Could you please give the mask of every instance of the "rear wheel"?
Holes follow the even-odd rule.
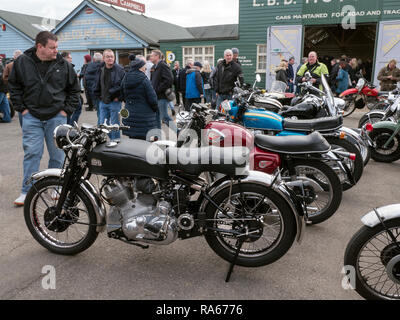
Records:
[[[380,162],[390,163],[396,161],[400,159],[400,134],[396,134],[387,147],[385,147],[387,142],[392,136],[394,132],[389,129],[381,128],[383,129],[374,129],[370,134],[371,139],[375,142],[375,148],[371,148],[371,156],[375,161]]]
[[[305,192],[304,196],[302,190],[294,190],[306,203],[309,221],[313,224],[318,224],[323,222],[330,218],[338,209],[341,203],[342,197],[342,187],[338,177],[331,167],[321,161],[313,160],[294,160],[294,165],[296,172],[296,180],[302,180],[308,183],[304,191]],[[283,174],[286,180],[291,178],[288,170],[284,170]]]
[[[64,255],[75,255],[89,248],[94,242],[98,235],[96,228],[97,219],[94,210],[90,201],[80,188],[75,198],[71,202],[71,206],[62,210],[61,215],[57,215],[55,208],[56,208],[62,186],[61,180],[51,177],[39,181],[31,188],[26,197],[24,208],[24,215],[26,224],[33,237],[45,248],[54,253]]]
[[[341,139],[333,137],[326,137],[326,139],[332,147],[333,150],[341,151],[355,154],[357,158],[353,161],[347,158],[344,161],[351,171],[353,175],[354,181],[357,183],[361,178],[363,173],[364,167],[364,161],[360,151],[357,146],[345,139]],[[339,168],[336,172],[338,175],[343,187],[343,191],[346,191],[352,188],[353,186],[347,179],[347,175]],[[338,163],[331,163],[336,167]]]
[[[354,236],[349,243],[347,247],[344,259],[344,265],[355,268],[356,274],[355,290],[365,299],[377,300],[400,300],[400,250],[398,246],[400,243],[400,218],[389,220],[384,223],[397,239],[397,244],[392,241],[388,233],[381,224],[373,228],[365,226],[360,229]]]
[[[282,257],[291,247],[296,236],[297,228],[295,214],[282,196],[265,186],[253,184],[245,183],[233,186],[231,194],[229,186],[220,191],[213,199],[220,207],[227,210],[230,218],[225,216],[211,204],[206,207],[207,231],[205,238],[209,245],[215,253],[228,262],[232,262],[239,245],[239,235],[244,235],[244,242],[238,256],[236,264],[245,267],[258,267],[270,264]]]
[[[369,112],[371,113],[364,114],[361,118],[359,122],[358,128],[362,128],[368,123],[374,124],[375,123],[382,121],[385,115],[383,113],[379,112],[380,113],[374,112]]]

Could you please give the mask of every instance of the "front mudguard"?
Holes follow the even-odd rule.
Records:
[[[373,128],[376,129],[388,129],[394,131],[396,131],[399,124],[391,121],[383,121],[373,124]]]
[[[390,205],[378,208],[376,210],[380,218],[380,220],[378,217],[375,211],[372,211],[365,215],[361,220],[364,225],[368,227],[373,228],[381,224],[381,218],[383,222],[394,219],[399,218],[400,218],[400,204],[393,204],[395,205]]]
[[[106,209],[104,204],[100,196],[94,186],[87,180],[81,180],[80,188],[88,198],[92,205],[96,215],[98,227],[97,228],[97,232],[102,232],[105,230],[106,222]],[[63,174],[64,174],[63,170],[59,169],[48,169],[43,171],[36,173],[32,175],[32,181],[38,181],[44,179],[48,177],[53,177],[62,178]]]
[[[349,89],[340,94],[340,98],[343,98],[350,95],[358,94],[358,89],[354,88],[350,88],[352,89]]]
[[[232,185],[236,185],[240,183],[249,183],[256,184],[272,188],[276,192],[286,200],[292,210],[293,215],[295,216],[297,228],[297,237],[296,239],[298,243],[301,243],[304,233],[305,225],[304,212],[301,204],[297,198],[282,181],[278,178],[274,184],[275,177],[271,175],[262,172],[256,171],[249,171],[249,175],[245,178],[240,180],[234,180]],[[209,188],[208,191],[208,195],[212,198],[218,193],[225,188],[230,186],[232,182],[228,177],[224,177],[214,182]],[[209,202],[207,199],[204,199],[200,206],[200,212],[204,212]]]

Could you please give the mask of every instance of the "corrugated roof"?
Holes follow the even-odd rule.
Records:
[[[159,41],[161,40],[173,38],[186,38],[193,39],[193,36],[186,28],[142,15],[133,13],[129,11],[120,10],[110,6],[100,4],[92,0],[89,0],[90,3],[133,33],[146,42],[153,45],[158,45]]]
[[[42,31],[46,30],[51,31],[51,29],[55,27],[50,25],[50,20],[46,18],[42,17],[34,16],[18,13],[0,10],[0,18],[2,19],[28,37],[33,40],[35,39],[37,34]],[[58,20],[54,20],[56,25],[60,22]],[[44,24],[49,27],[45,28],[42,27]]]
[[[196,39],[203,39],[205,38],[210,39],[210,38],[214,39],[221,38],[235,38],[239,36],[239,24],[230,24],[228,25],[222,25],[206,26],[186,28]]]

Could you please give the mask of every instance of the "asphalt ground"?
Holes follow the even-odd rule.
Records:
[[[178,242],[165,247],[154,247],[144,250],[108,238],[105,233],[100,234],[93,246],[79,255],[70,257],[55,255],[40,246],[32,237],[25,224],[22,208],[14,208],[13,203],[20,193],[23,156],[21,133],[17,116],[10,124],[0,124],[0,272],[0,299],[63,299],[76,299],[80,300],[97,299],[172,300],[320,300],[346,300],[361,299],[355,292],[342,289],[343,273],[343,258],[346,246],[353,235],[361,226],[360,218],[374,207],[398,202],[400,186],[400,162],[389,164],[376,163],[372,160],[366,168],[359,184],[345,193],[339,210],[331,219],[319,225],[307,227],[303,242],[294,245],[283,258],[271,265],[254,269],[236,267],[229,283],[224,281],[229,264],[214,254],[202,237]],[[47,274],[45,266],[53,266],[55,271],[55,289],[43,289]],[[84,112],[80,121],[96,124],[96,116],[94,112]],[[358,112],[344,121],[347,126],[355,127],[362,113]],[[46,150],[40,167],[45,170],[48,160]]]

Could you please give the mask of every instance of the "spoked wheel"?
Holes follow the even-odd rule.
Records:
[[[346,250],[344,262],[345,266],[351,266],[355,268],[356,274],[356,286],[355,290],[365,299],[376,300],[400,300],[400,219],[395,219],[384,222],[396,239],[398,243],[394,243],[385,228],[381,225],[371,228],[365,226],[359,230],[349,243]]]
[[[357,98],[353,95],[352,95],[345,97],[345,107],[343,110],[344,112],[343,117],[347,117],[351,115],[356,109],[355,102],[355,98]]]
[[[387,146],[385,146],[388,141],[392,136],[394,132],[392,130],[383,128],[381,129],[375,129],[370,134],[371,139],[375,142],[375,148],[371,148],[371,156],[375,161],[380,162],[390,163],[396,161],[400,159],[400,134],[397,134]]]
[[[258,267],[272,263],[282,257],[290,248],[296,236],[296,221],[295,214],[284,198],[274,191],[260,185],[243,183],[243,184],[233,186],[231,194],[230,186],[219,192],[213,199],[220,207],[228,211],[228,217],[209,203],[206,209],[207,227],[206,240],[212,249],[222,258],[228,262],[232,262],[239,245],[240,239],[244,241],[235,264],[246,267]]]
[[[38,182],[29,191],[25,200],[24,213],[26,225],[33,236],[42,246],[54,253],[65,255],[72,255],[80,253],[90,247],[96,239],[98,234],[96,230],[96,216],[90,201],[83,192],[79,190],[75,199],[69,199],[70,206],[62,211],[60,215],[57,214],[56,208],[62,186],[60,180],[56,178],[47,178]]]
[[[342,194],[342,187],[339,179],[335,172],[326,164],[320,161],[310,160],[295,160],[294,164],[296,172],[296,180],[302,180],[307,183],[304,192],[304,196],[302,190],[294,190],[302,199],[303,197],[307,207],[309,221],[313,224],[322,223],[331,217],[337,210],[341,204]],[[284,172],[285,179],[289,179],[289,172]]]
[[[342,151],[355,154],[356,158],[353,162],[351,159],[345,158],[344,161],[353,174],[354,181],[357,183],[361,178],[364,170],[364,161],[360,151],[356,145],[345,139],[341,139],[333,137],[326,137],[326,139],[331,145],[333,150]],[[347,191],[354,186],[349,182],[345,173],[342,169],[338,168],[335,172],[338,175],[342,185],[343,191]],[[336,167],[339,165],[336,163],[332,163],[332,166]]]

